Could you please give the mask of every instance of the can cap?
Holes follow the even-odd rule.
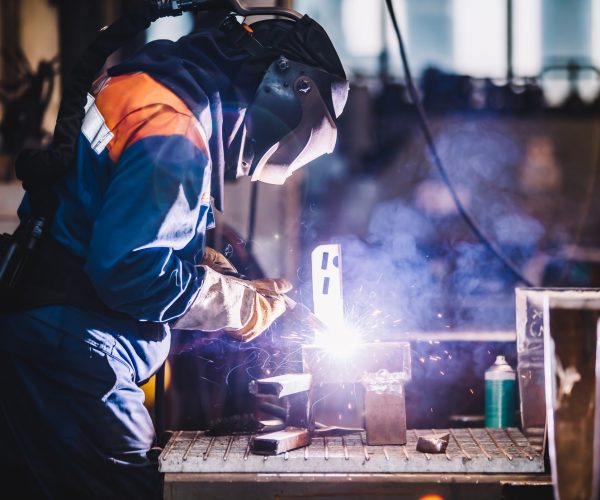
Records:
[[[504,355],[498,355],[494,363],[486,372],[486,378],[498,378],[502,379],[513,378],[515,375],[513,368],[508,364]]]

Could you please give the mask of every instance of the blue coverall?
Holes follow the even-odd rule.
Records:
[[[166,359],[170,344],[168,321],[184,314],[202,286],[203,271],[195,266],[202,259],[206,231],[214,225],[210,199],[211,160],[207,143],[210,123],[200,123],[183,101],[171,90],[142,71],[109,78],[100,78],[91,93],[79,141],[76,168],[56,187],[60,202],[50,231],[53,238],[73,254],[85,260],[85,272],[105,305],[128,316],[113,317],[67,305],[53,305],[0,316],[0,377],[6,389],[0,401],[2,437],[14,446],[11,457],[3,457],[3,475],[9,475],[15,463],[24,462],[36,477],[30,487],[52,498],[161,498],[160,477],[145,455],[155,442],[153,423],[145,405],[140,385],[151,377]],[[19,210],[27,213],[27,198]],[[156,328],[147,328],[148,321],[156,323]]]

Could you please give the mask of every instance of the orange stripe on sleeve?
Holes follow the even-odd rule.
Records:
[[[111,160],[116,163],[125,149],[145,137],[161,135],[180,135],[185,137],[208,156],[207,143],[203,129],[182,100],[171,91],[144,73],[136,73],[111,78],[100,90],[96,96],[96,105],[114,136],[107,147]]]

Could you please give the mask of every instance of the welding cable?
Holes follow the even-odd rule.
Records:
[[[482,231],[463,205],[451,181],[438,153],[428,121],[426,114],[416,89],[408,61],[407,55],[393,6],[392,0],[386,0],[387,8],[398,40],[401,58],[408,90],[412,100],[416,108],[420,127],[422,131],[430,153],[442,179],[450,192],[452,199],[461,216],[467,225],[484,245],[490,250],[519,281],[530,287],[534,286],[519,270],[516,266],[505,257],[497,246],[484,235]]]

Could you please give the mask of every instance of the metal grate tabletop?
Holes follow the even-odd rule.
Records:
[[[473,428],[445,430],[408,430],[407,435],[407,444],[403,446],[367,446],[365,433],[356,433],[341,437],[313,437],[312,445],[275,456],[261,456],[252,454],[250,450],[251,435],[239,435],[212,437],[205,436],[203,431],[178,431],[172,436],[159,457],[159,469],[165,473],[200,473],[433,473],[544,473],[543,457],[517,428],[499,429]],[[428,454],[415,451],[418,435],[440,434],[450,432],[450,440],[445,454]]]

